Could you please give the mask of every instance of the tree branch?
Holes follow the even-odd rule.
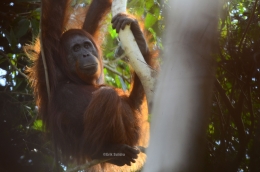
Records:
[[[127,77],[123,75],[117,71],[113,68],[106,64],[104,64],[104,67],[110,71],[118,75],[128,82],[130,83],[130,79]]]
[[[253,17],[257,6],[258,0],[255,0],[255,3],[252,11],[251,14],[250,18],[245,31],[244,32],[239,44],[238,50],[240,51],[240,50],[242,46],[242,44],[245,38],[247,32],[252,21],[252,19]]]
[[[45,76],[46,84],[46,86],[48,98],[50,101],[50,85],[49,80],[48,69],[45,56],[43,43],[42,38],[42,32],[41,27],[42,29],[43,12],[43,3],[41,3],[41,14],[40,29],[39,31],[40,35],[39,33],[40,37],[39,35],[40,43],[41,55],[43,63]]]
[[[141,53],[133,35],[132,31],[130,30],[130,26],[126,26],[124,30],[120,30],[119,35],[119,37],[122,43],[123,48],[127,56],[129,57],[129,61],[132,67],[134,68],[135,72],[138,76],[144,88],[146,95],[148,103],[148,107],[150,111],[151,108],[151,104],[154,91],[155,79],[153,76],[156,76],[156,73],[147,64],[144,59],[144,58]],[[118,14],[119,13],[124,13],[126,12],[126,8],[127,0],[113,0],[112,5],[112,16],[114,16]]]
[[[11,61],[5,53],[1,52],[0,53],[11,65],[14,69],[18,71],[21,75],[27,79],[29,78],[19,69],[14,65],[13,65]]]
[[[226,169],[223,171],[235,171],[238,169],[238,165],[239,165],[241,161],[244,156],[245,152],[246,140],[246,135],[244,130],[244,126],[243,122],[241,118],[242,113],[242,109],[244,100],[244,92],[243,92],[246,86],[244,86],[244,89],[241,89],[241,93],[240,93],[238,102],[237,103],[235,109],[232,105],[229,99],[225,93],[225,91],[220,84],[218,80],[216,80],[215,85],[224,102],[227,107],[229,112],[233,119],[236,126],[237,126],[239,142],[239,150],[236,157],[234,161],[228,165],[224,167]]]

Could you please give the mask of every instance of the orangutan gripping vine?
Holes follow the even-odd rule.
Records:
[[[44,0],[42,6],[42,42],[49,74],[50,90],[50,99],[47,95],[44,68],[40,51],[36,51],[33,55],[34,65],[28,70],[40,115],[42,118],[46,131],[50,133],[56,148],[61,151],[63,158],[68,159],[72,158],[79,163],[83,163],[87,160],[111,158],[106,163],[118,166],[129,165],[137,160],[139,151],[135,146],[146,144],[149,127],[146,120],[147,114],[142,107],[145,96],[143,88],[139,79],[134,73],[133,77],[132,88],[128,96],[121,90],[103,84],[103,70],[102,55],[100,50],[100,46],[97,42],[99,34],[100,23],[111,7],[111,0],[93,0],[89,8],[81,29],[70,29],[65,32],[70,16],[69,12],[70,4],[70,0]],[[126,14],[119,14],[112,19],[113,28],[118,32],[129,24],[139,47],[147,63],[152,66],[151,58],[152,54],[149,50],[143,34],[136,19]],[[115,156],[109,153],[118,153],[124,156]],[[27,52],[30,47],[26,47]],[[105,167],[101,164],[100,168]],[[36,44],[34,48],[40,45]]]

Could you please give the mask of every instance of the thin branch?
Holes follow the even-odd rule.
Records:
[[[16,14],[17,16],[26,15],[26,16],[32,13],[30,12],[24,12],[22,13],[18,13]]]
[[[234,160],[230,165],[229,171],[233,171],[237,170],[241,162],[245,157],[246,150],[246,146],[248,142],[246,139],[246,136],[244,124],[242,120],[243,103],[245,98],[244,91],[246,88],[246,86],[245,85],[243,89],[242,87],[239,97],[237,104],[236,102],[236,107],[234,113],[231,114],[237,127],[239,142],[239,147],[236,158]]]
[[[113,68],[108,65],[104,64],[104,67],[110,71],[118,75],[128,82],[130,83],[130,79],[127,77],[123,75],[117,71]]]
[[[225,103],[225,104],[227,107],[229,111],[229,112],[233,114],[233,113],[235,109],[233,105],[232,106],[231,102],[225,93],[225,91],[222,87],[219,81],[216,79],[215,86],[217,89],[220,95]]]
[[[146,63],[147,62],[142,61],[139,59],[137,60],[141,62],[139,63],[142,63],[152,70],[155,74],[155,76],[158,76],[158,71],[151,66]]]
[[[43,3],[41,3],[41,14],[40,29],[40,43],[41,55],[43,63],[45,76],[46,84],[46,86],[48,98],[50,101],[50,85],[49,81],[48,68],[46,63],[46,59],[45,57],[43,44],[42,37],[42,32],[41,27],[42,29],[43,12]]]
[[[249,127],[249,137],[253,137],[253,132],[255,125],[255,120],[256,120],[255,118],[252,103],[253,105],[251,93],[251,89],[252,88],[248,87],[248,99],[247,104],[248,102],[248,107],[250,115],[251,125]]]
[[[1,52],[0,53],[1,55],[6,58],[13,68],[18,71],[21,75],[27,79],[29,78],[19,69],[14,65],[13,65],[11,61],[5,53]]]
[[[118,57],[117,56],[114,60],[110,60],[109,63],[114,63],[120,60],[126,61],[124,60],[122,60],[126,57],[126,53],[124,52],[123,54]],[[106,62],[108,60],[103,60],[103,62]]]
[[[220,101],[216,95],[215,96],[215,97],[217,104],[218,109],[220,114],[217,116],[219,116],[220,124],[221,136],[220,140],[221,138],[221,143],[220,147],[221,151],[221,156],[225,151],[226,147],[225,140],[225,131],[224,127],[225,128],[224,126],[226,123],[223,118],[224,115],[220,106]]]
[[[240,50],[242,46],[242,44],[244,40],[248,30],[253,18],[255,11],[257,6],[258,0],[255,0],[255,3],[252,11],[251,14],[250,18],[245,31],[244,32],[239,44],[238,50],[240,51]]]
[[[10,92],[4,91],[0,91],[0,93],[4,93],[17,94],[29,96],[34,96],[32,94],[28,93],[19,92],[11,91]]]
[[[235,124],[237,127],[239,142],[239,149],[236,158],[232,161],[234,162],[230,163],[226,170],[223,171],[233,171],[237,170],[238,166],[244,157],[245,151],[245,147],[247,143],[246,140],[246,136],[244,128],[244,125],[241,117],[243,108],[242,107],[244,100],[245,96],[244,95],[244,91],[246,88],[246,86],[245,85],[243,89],[241,89],[241,93],[240,93],[238,102],[236,103],[236,107],[234,108],[231,103],[229,99],[225,93],[225,91],[222,87],[218,80],[216,80],[215,85],[219,93],[224,101],[226,106],[227,106],[229,112],[233,119]]]

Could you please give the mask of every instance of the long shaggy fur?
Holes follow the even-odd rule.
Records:
[[[61,40],[64,31],[72,27],[67,25],[75,22],[69,22],[70,16],[71,0],[44,0],[42,6],[42,14],[43,12],[41,27],[43,48],[48,69],[51,93],[50,100],[47,95],[46,84],[46,78],[40,50],[40,41],[37,39],[33,45],[27,45],[24,49],[34,64],[27,70],[30,82],[34,92],[36,103],[46,131],[51,137],[54,143],[55,148],[60,150],[62,158],[66,160],[72,159],[79,164],[83,163],[87,160],[92,160],[91,157],[101,150],[102,146],[109,144],[126,144],[130,146],[147,146],[149,137],[149,128],[147,107],[145,99],[144,91],[139,79],[136,75],[129,95],[125,94],[122,90],[116,89],[103,85],[89,85],[82,82],[75,76],[70,74],[67,67],[66,52],[63,48]],[[82,22],[78,22],[84,31],[88,33],[87,37],[91,39],[98,50],[101,44],[97,42],[99,35],[100,23],[111,7],[111,0],[93,0],[89,8],[86,17]],[[130,166],[126,166],[120,167],[109,164],[100,164],[93,167],[87,171],[133,171],[141,168],[145,160],[145,154],[141,153],[135,163]],[[153,53],[147,53],[145,56],[147,63],[154,66],[152,60]],[[102,65],[102,59],[100,55],[99,60]]]

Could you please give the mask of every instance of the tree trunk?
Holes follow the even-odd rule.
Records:
[[[206,131],[210,109],[214,75],[214,63],[213,48],[216,43],[218,15],[219,4],[217,0],[173,0],[169,2],[169,6],[166,17],[166,32],[164,42],[164,48],[165,52],[156,90],[153,101],[151,136],[150,145],[147,151],[148,158],[144,170],[145,172],[170,171],[178,172],[181,171],[203,171],[203,161],[206,145]]]

